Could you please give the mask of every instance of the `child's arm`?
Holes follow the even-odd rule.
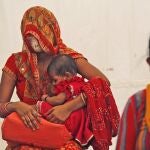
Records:
[[[59,105],[64,103],[66,98],[66,94],[62,92],[62,93],[57,94],[59,95],[53,96],[51,97],[47,95],[43,95],[41,98],[42,100],[47,102],[54,106]]]

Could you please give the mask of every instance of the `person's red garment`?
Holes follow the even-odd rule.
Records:
[[[86,94],[87,98],[87,111],[89,116],[91,120],[92,127],[94,136],[96,141],[93,142],[93,144],[96,150],[107,150],[109,149],[109,145],[111,145],[111,140],[112,136],[116,136],[118,131],[119,124],[120,118],[119,112],[116,105],[115,101],[110,88],[107,82],[100,78],[93,78],[83,86],[83,92]]]
[[[89,142],[93,137],[93,135],[90,124],[90,120],[87,114],[87,112],[86,108],[82,108],[73,112],[65,122],[65,125],[68,130],[69,131],[70,131],[74,139],[80,143],[83,146],[87,145]],[[65,93],[67,98],[65,102],[67,102],[71,100],[73,100],[74,96],[79,96],[82,90],[82,87],[85,83],[83,78],[82,77],[74,76],[72,79],[68,80],[61,81],[58,85],[55,86],[54,90],[56,95],[62,92],[64,92]],[[42,101],[38,101],[37,103],[39,112],[42,116],[46,118],[48,116],[44,115],[54,106],[51,106],[48,102]]]
[[[13,143],[25,144],[33,146],[35,146],[43,148],[59,148],[73,138],[64,125],[60,124],[56,124],[49,122],[42,118],[41,119],[41,123],[37,125],[39,125],[39,129],[38,129],[34,131],[29,128],[25,126],[23,122],[15,112],[11,114],[4,120],[4,121],[2,125],[2,138]]]

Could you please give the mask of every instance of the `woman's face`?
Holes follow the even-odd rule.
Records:
[[[27,39],[29,44],[34,51],[35,52],[40,53],[38,52],[43,52],[43,51],[37,39],[33,36],[28,36]]]

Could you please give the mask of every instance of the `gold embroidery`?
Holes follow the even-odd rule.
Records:
[[[38,99],[37,96],[36,92],[35,91],[35,90],[30,83],[27,82],[29,81],[26,81],[25,86],[24,95],[25,97],[34,99]]]
[[[21,56],[19,53],[16,53],[15,56],[16,60],[15,58],[16,65],[20,73],[24,78],[25,86],[24,93],[24,97],[35,99],[37,99],[37,95],[35,90],[33,86],[29,83],[29,79],[30,81],[32,77],[33,76],[30,68],[29,62],[28,60],[24,61],[23,60],[22,54]]]
[[[42,28],[44,24],[43,19],[43,15],[40,15],[38,18],[38,23],[39,27],[41,27]]]
[[[7,73],[9,73],[7,74],[15,80],[18,78],[16,77],[15,73],[12,72],[8,67],[4,66],[5,67],[1,70],[3,71]]]
[[[36,17],[36,14],[34,10],[31,10],[29,14],[29,19],[32,23],[35,19]]]

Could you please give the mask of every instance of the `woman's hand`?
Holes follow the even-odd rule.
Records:
[[[67,105],[63,104],[65,105],[60,105],[56,106],[51,109],[45,114],[47,117],[46,119],[51,122],[59,124],[64,123],[69,116],[70,116],[71,112],[71,111],[68,110]]]
[[[68,101],[70,102],[64,103],[66,104],[56,106],[49,110],[45,115],[48,121],[55,123],[64,123],[68,117],[69,117],[72,112],[77,110],[85,106],[85,104],[84,104],[82,99],[80,95],[74,98],[75,99]]]
[[[11,107],[13,107],[15,112],[17,112],[17,113],[21,118],[25,125],[33,130],[35,130],[39,128],[38,123],[40,123],[40,114],[35,110],[33,106],[27,104],[22,102],[16,102],[12,103],[13,106]]]

